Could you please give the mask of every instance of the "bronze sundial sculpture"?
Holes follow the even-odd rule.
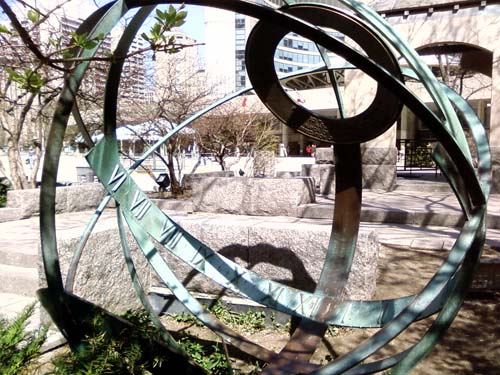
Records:
[[[100,309],[72,294],[78,262],[88,237],[109,200],[115,199],[123,250],[131,275],[136,274],[125,234],[125,225],[130,230],[152,268],[171,291],[204,325],[216,333],[227,343],[267,363],[264,374],[369,374],[392,368],[392,374],[407,373],[428,353],[448,328],[459,309],[479,259],[485,237],[486,204],[490,186],[489,175],[491,163],[486,134],[482,125],[467,102],[450,89],[439,83],[419,57],[391,28],[380,16],[366,6],[351,0],[339,0],[345,9],[307,3],[289,4],[279,9],[240,0],[183,1],[183,3],[221,8],[259,19],[247,42],[246,65],[252,86],[215,103],[179,125],[150,149],[127,170],[120,163],[116,134],[116,109],[122,62],[112,64],[108,75],[103,113],[104,138],[89,151],[87,160],[109,193],[88,225],[76,250],[64,285],[60,269],[56,242],[55,211],[56,177],[63,139],[71,111],[76,111],[75,98],[88,63],[81,63],[66,80],[53,119],[46,152],[41,189],[41,237],[47,288],[38,291],[42,302],[73,348],[78,348],[84,335],[79,323]],[[170,137],[205,113],[252,89],[278,119],[307,137],[334,144],[336,163],[336,192],[333,228],[324,266],[315,291],[310,293],[263,278],[213,251],[178,225],[150,201],[130,177],[130,173]],[[467,220],[446,260],[419,294],[394,299],[361,301],[342,300],[341,294],[348,277],[356,243],[361,205],[361,168],[360,143],[373,139],[388,129],[398,117],[403,104],[413,111],[439,140],[433,157],[453,188]],[[359,68],[379,83],[372,103],[364,112],[352,117],[346,117],[339,99],[341,118],[336,119],[310,111],[288,97],[275,72],[273,58],[278,42],[289,32],[296,32],[319,45],[326,65],[315,70],[333,74],[325,51],[335,52],[349,63],[341,69]],[[268,307],[300,318],[300,324],[280,354],[266,349],[226,327],[194,298],[175,276],[157,249],[159,245],[223,287]],[[116,50],[117,56],[125,55],[140,27],[155,6],[164,2],[156,0],[118,0],[102,7],[81,24],[79,32],[88,32],[90,37],[109,33],[128,10],[138,9],[122,36]],[[329,325],[381,328],[372,337],[348,353],[322,367],[308,362]],[[434,318],[432,325],[414,345],[382,360],[373,360],[372,356],[416,321],[430,316]],[[434,101],[437,115],[405,86],[404,77],[420,81]],[[475,170],[462,127],[469,127],[477,146],[479,169]],[[324,32],[320,27],[332,28],[352,39],[365,51],[366,55]],[[163,328],[166,350],[182,358],[182,350]],[[144,291],[136,278],[132,276],[139,298],[150,312],[155,324],[161,324],[151,311]],[[92,57],[97,48],[80,52],[82,57]],[[186,360],[185,371],[199,371]],[[123,324],[110,315],[110,326]],[[335,79],[331,79],[335,93],[339,92]]]

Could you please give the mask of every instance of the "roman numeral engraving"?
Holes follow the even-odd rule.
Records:
[[[300,301],[298,305],[294,310],[300,314],[304,316],[311,316],[314,310],[318,304],[320,300],[320,299],[314,296],[309,296],[305,298],[303,294],[301,292],[299,295]]]
[[[233,279],[227,281],[225,285],[237,287],[239,279],[244,275],[247,273],[243,270],[240,270],[236,268],[234,271],[236,275]]]
[[[163,244],[172,239],[176,232],[176,228],[169,220],[165,220],[162,227],[160,235],[160,242]]]
[[[134,196],[134,197],[130,210],[133,213],[137,220],[141,220],[147,212],[151,206],[151,202],[146,199],[147,198],[143,196],[139,190],[137,190]]]
[[[193,267],[197,269],[201,272],[205,272],[205,261],[206,261],[205,257],[207,252],[205,247],[202,244],[195,253],[193,257],[189,262]]]
[[[112,192],[116,192],[121,186],[124,183],[127,178],[127,176],[125,172],[120,170],[119,165],[117,164],[114,169],[110,178],[108,182],[108,185],[113,185],[111,189]]]
[[[285,291],[284,287],[274,283],[270,282],[269,281],[267,289],[269,289],[268,290],[265,297],[262,298],[260,302],[265,305],[272,307],[277,305],[279,300],[280,295]],[[263,292],[265,293],[264,289]]]

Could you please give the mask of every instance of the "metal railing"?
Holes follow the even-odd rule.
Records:
[[[402,139],[398,141],[398,160],[397,167],[398,171],[409,171],[411,174],[413,171],[420,170],[435,171],[437,176],[438,168],[432,157],[433,149],[432,143],[427,141],[419,141],[411,139]]]

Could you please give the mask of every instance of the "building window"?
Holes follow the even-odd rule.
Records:
[[[243,18],[236,18],[235,21],[235,28],[239,29],[240,28],[245,28],[245,19]]]

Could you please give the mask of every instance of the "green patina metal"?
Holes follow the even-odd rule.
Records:
[[[89,163],[109,193],[100,205],[84,232],[72,260],[64,289],[57,254],[55,223],[55,182],[63,138],[71,110],[84,134],[88,134],[76,108],[75,96],[89,63],[80,63],[67,78],[53,120],[44,164],[40,220],[43,256],[48,288],[39,292],[42,300],[65,336],[76,349],[83,339],[76,323],[97,311],[71,294],[79,260],[89,237],[107,203],[113,198],[117,204],[118,224],[124,255],[136,292],[162,333],[167,350],[182,358],[184,354],[153,313],[136,273],[125,234],[127,226],[153,270],[178,299],[202,322],[226,342],[269,364],[262,374],[370,374],[392,367],[394,373],[407,373],[429,352],[450,325],[462,302],[480,255],[485,235],[486,203],[490,187],[491,158],[484,128],[466,101],[439,83],[414,51],[371,9],[355,1],[341,0],[353,13],[322,5],[300,2],[278,9],[243,1],[215,0],[185,1],[184,3],[216,7],[252,16],[259,20],[249,39],[246,56],[249,76],[253,86],[220,100],[181,123],[152,147],[127,170],[120,163],[116,133],[116,116],[118,93],[123,60],[110,64],[103,115],[105,137],[86,155]],[[147,157],[179,131],[209,111],[251,89],[262,99],[264,104],[284,122],[313,138],[334,143],[336,163],[336,189],[334,221],[326,258],[316,290],[309,293],[263,278],[220,255],[192,236],[154,205],[129,176]],[[360,143],[374,138],[387,129],[399,112],[402,104],[406,105],[428,125],[440,142],[435,149],[434,158],[456,194],[467,220],[446,261],[418,294],[394,299],[374,301],[344,301],[342,295],[355,251],[362,197]],[[226,288],[273,309],[301,318],[300,325],[280,354],[269,351],[226,327],[194,298],[176,277],[159,251],[160,247]],[[317,43],[324,58],[324,66],[299,75],[324,71],[330,76],[342,119],[331,121],[292,102],[286,95],[274,70],[273,57],[277,43],[287,32],[295,32]],[[114,56],[124,56],[147,16],[160,1],[124,1],[112,2],[97,11],[79,28],[92,36],[109,32],[129,9],[140,8],[124,32]],[[379,83],[377,105],[363,117],[347,117],[335,79],[334,69],[360,69]],[[357,327],[382,327],[371,338],[350,352],[322,368],[307,363],[329,324]],[[370,361],[370,357],[416,321],[437,314],[432,326],[416,344],[382,360]],[[440,119],[404,85],[403,75],[422,81],[445,120]],[[356,40],[367,49],[368,58],[345,43],[330,36],[317,26],[331,27]],[[469,127],[477,146],[479,167],[476,173],[461,125]],[[332,66],[325,51],[331,51],[343,57],[350,65],[339,67]],[[391,102],[391,115],[378,114],[376,107]],[[410,67],[400,67],[393,51],[404,57]],[[93,57],[97,48],[79,53],[84,57]],[[187,368],[197,369],[186,359]],[[60,310],[55,307],[58,303],[66,307]],[[75,310],[84,305],[83,313]]]

